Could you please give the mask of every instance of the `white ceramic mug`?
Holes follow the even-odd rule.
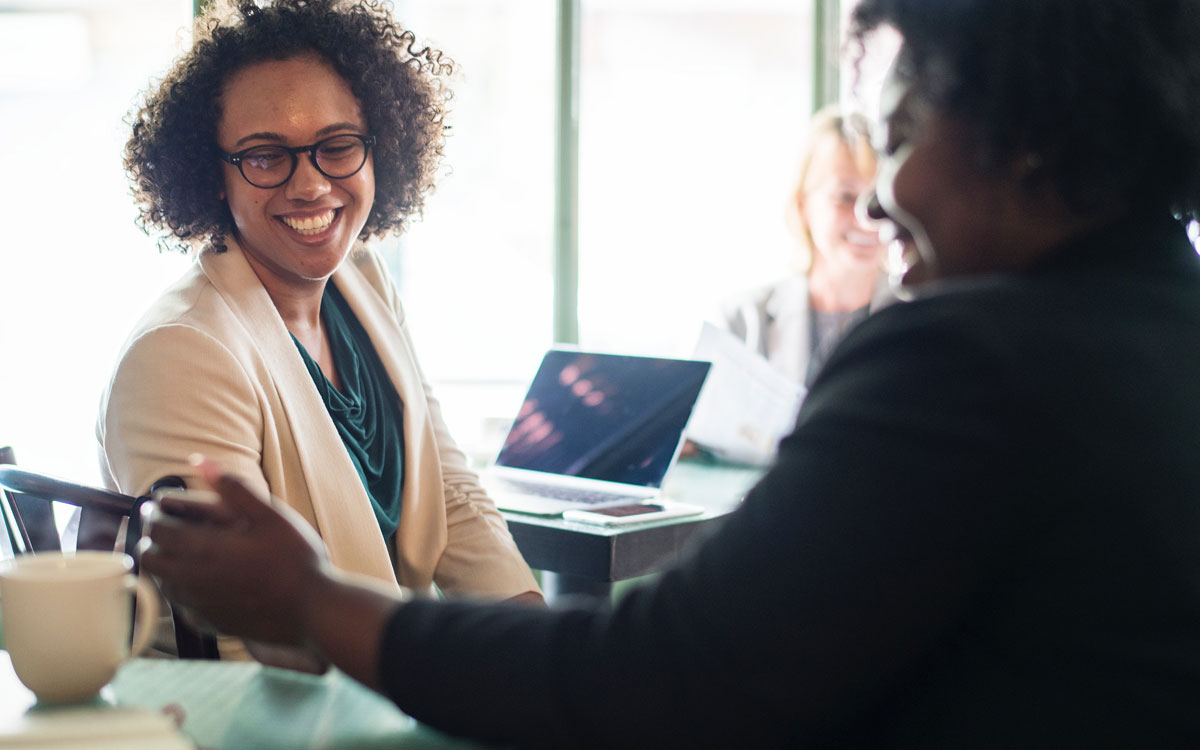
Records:
[[[4,640],[17,676],[42,702],[53,703],[86,701],[93,698],[113,677],[122,661],[141,652],[150,640],[158,614],[157,596],[150,585],[131,574],[133,561],[127,554],[102,552],[80,552],[76,554],[48,553],[23,556],[0,563],[0,600],[3,604]],[[131,650],[129,646],[131,592],[137,592],[138,634]]]

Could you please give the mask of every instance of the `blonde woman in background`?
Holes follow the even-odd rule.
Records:
[[[828,107],[814,115],[801,158],[795,188],[787,207],[787,224],[797,241],[796,274],[725,302],[720,313],[725,327],[788,376],[808,386],[843,334],[888,298],[884,272],[885,247],[874,228],[864,225],[856,215],[855,202],[869,189],[875,173],[876,156],[870,142],[865,118]]]

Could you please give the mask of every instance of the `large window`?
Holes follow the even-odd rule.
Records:
[[[445,161],[435,194],[428,201],[424,217],[394,244],[398,280],[424,368],[434,379],[454,381],[508,380],[527,377],[528,360],[538,356],[551,337],[554,137],[555,23],[556,0],[407,0],[396,4],[394,15],[422,41],[445,51],[457,64]]]
[[[5,171],[0,186],[4,231],[0,244],[0,444],[12,444],[21,463],[85,482],[98,477],[93,429],[99,398],[121,343],[152,297],[183,269],[184,258],[158,255],[153,241],[134,226],[135,213],[120,161],[127,130],[122,121],[136,95],[182,48],[192,12],[192,0],[64,0],[52,4],[38,0],[17,0],[0,13],[0,140]]]
[[[393,14],[423,42],[446,52],[457,64],[444,167],[424,214],[403,237],[385,243],[385,252],[393,266],[421,363],[433,383],[452,432],[469,455],[481,462],[492,456],[497,434],[520,401],[522,384],[531,378],[539,356],[551,340],[554,285],[555,27],[557,0],[399,0]]]
[[[579,5],[578,311],[580,346],[613,351],[687,356],[719,299],[787,272],[793,245],[785,229],[784,207],[808,113],[812,112],[813,3],[776,0],[582,0]],[[424,367],[433,379],[456,437],[485,458],[545,348],[554,343],[556,21],[560,0],[406,0],[397,4],[396,15],[423,37],[443,47],[460,65],[445,173],[423,219],[398,245],[398,277]]]
[[[721,297],[785,271],[792,245],[783,222],[783,208],[812,99],[812,4],[777,0],[583,0],[580,22],[579,293],[580,344],[597,348],[684,354],[690,351],[701,321]],[[407,0],[396,5],[396,15],[422,38],[446,50],[459,64],[446,169],[423,218],[399,244],[397,265],[403,293],[428,373],[441,380],[527,379],[545,347],[552,343],[555,116],[555,21],[559,0]]]
[[[579,343],[601,349],[679,355],[690,355],[703,321],[722,298],[786,273],[794,244],[785,230],[784,208],[796,165],[796,155],[812,105],[812,46],[811,3],[764,0],[717,2],[710,0],[583,0],[580,133]]]

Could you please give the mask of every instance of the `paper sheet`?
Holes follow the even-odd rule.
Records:
[[[725,460],[764,466],[773,461],[779,440],[791,431],[805,393],[803,387],[772,367],[767,360],[751,350],[735,336],[709,323],[705,323],[692,358],[710,361],[712,366],[687,428],[687,438]]]

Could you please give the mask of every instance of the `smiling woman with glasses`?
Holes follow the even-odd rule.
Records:
[[[198,21],[195,43],[135,112],[125,158],[145,228],[164,233],[163,246],[195,253],[196,263],[146,312],[121,353],[99,416],[97,435],[109,487],[142,496],[159,477],[177,474],[191,486],[201,484],[188,458],[199,453],[221,460],[286,505],[320,534],[333,566],[422,592],[436,584],[445,594],[541,600],[538,588],[499,514],[449,435],[413,351],[395,286],[370,240],[403,230],[409,217],[420,211],[444,147],[445,79],[455,68],[440,52],[422,46],[373,1],[280,0],[273,2],[219,3]],[[267,662],[305,668],[321,666],[299,651],[283,652],[247,643],[250,653]],[[222,657],[242,655],[241,642],[222,639]]]

